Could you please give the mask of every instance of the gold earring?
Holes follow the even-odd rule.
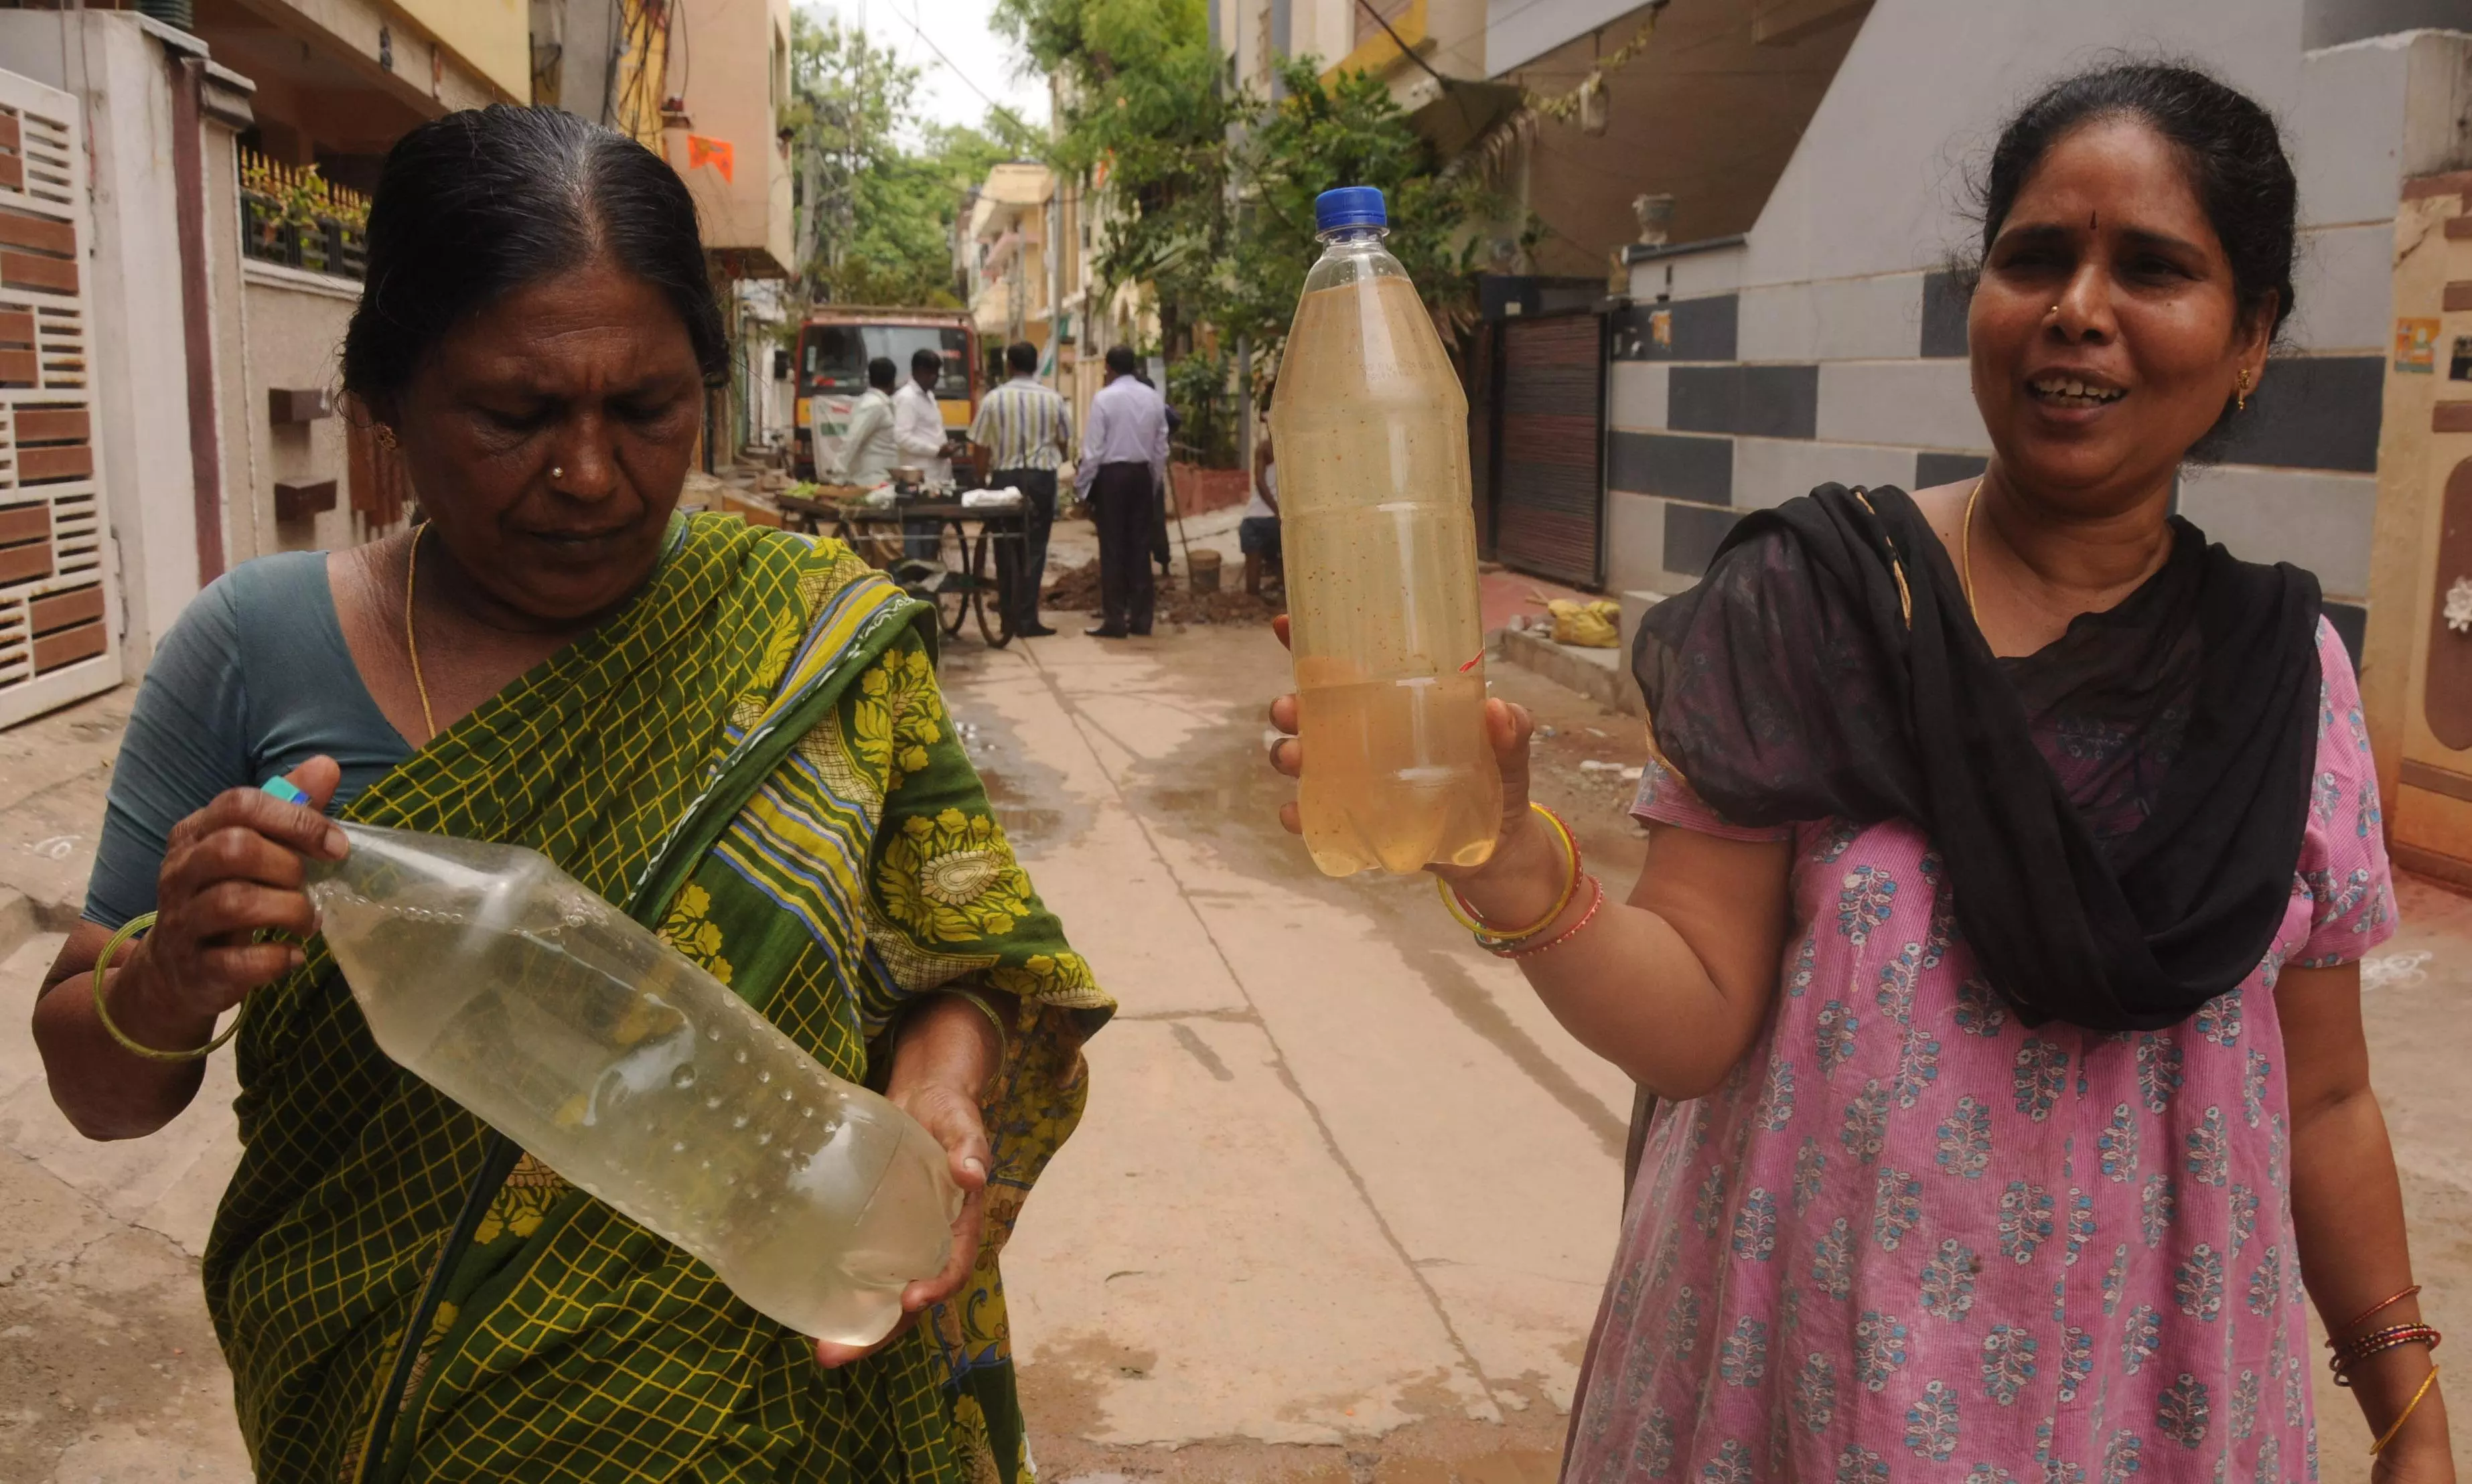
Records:
[[[373,424],[374,437],[381,447],[392,451],[400,448],[396,435],[389,425],[382,423]]]
[[[2246,368],[2242,368],[2238,374],[2236,384],[2236,412],[2245,412],[2248,393],[2252,381],[2251,373]]]

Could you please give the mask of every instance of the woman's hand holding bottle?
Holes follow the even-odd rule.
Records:
[[[907,1018],[899,1032],[885,1096],[925,1128],[945,1152],[952,1177],[965,1196],[953,1224],[951,1251],[941,1273],[910,1283],[901,1293],[902,1318],[883,1339],[864,1347],[816,1340],[815,1356],[821,1367],[838,1368],[880,1352],[906,1335],[925,1310],[960,1293],[974,1270],[984,1237],[986,1188],[992,1158],[980,1106],[986,1084],[1003,1063],[1003,1046],[984,1016],[952,995],[929,1001]]]
[[[317,931],[317,912],[302,889],[305,859],[340,860],[347,851],[343,832],[321,813],[341,779],[338,764],[321,755],[296,767],[287,780],[308,796],[308,804],[292,804],[256,789],[230,789],[173,827],[158,880],[156,920],[144,938],[121,955],[110,997],[115,1022],[141,1043],[174,1049],[202,1042],[216,1019],[259,986],[300,965],[302,953],[294,943],[257,940],[266,930],[304,938]]]
[[[1493,853],[1485,863],[1471,868],[1434,864],[1426,868],[1447,881],[1488,921],[1527,923],[1543,914],[1563,892],[1567,864],[1563,850],[1531,806],[1530,748],[1536,723],[1524,706],[1490,696],[1485,701],[1485,724],[1502,783],[1502,813]],[[1298,699],[1293,692],[1275,698],[1270,709],[1271,723],[1283,736],[1269,748],[1273,769],[1293,779],[1302,776],[1305,746],[1298,736]],[[1299,806],[1292,800],[1280,806],[1279,818],[1288,833],[1302,835]],[[1282,614],[1273,620],[1273,629],[1283,646],[1290,643],[1290,619]]]

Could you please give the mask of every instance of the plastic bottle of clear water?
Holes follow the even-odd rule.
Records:
[[[1280,511],[1304,764],[1298,798],[1305,840],[1319,868],[1339,877],[1376,866],[1403,874],[1434,862],[1475,865],[1488,858],[1500,826],[1501,784],[1482,721],[1486,688],[1464,394],[1430,317],[1399,262],[1383,247],[1388,214],[1379,189],[1350,186],[1319,195],[1316,222],[1325,251],[1309,272],[1280,365],[1271,415],[1280,483]]]
[[[709,1264],[743,1301],[798,1332],[843,1344],[873,1344],[898,1321],[903,1285],[941,1271],[962,1200],[942,1149],[919,1124],[876,1094],[834,1076],[730,990],[532,850],[345,823],[349,857],[310,865],[308,892],[322,913],[324,935],[382,1050],[572,1182]]]

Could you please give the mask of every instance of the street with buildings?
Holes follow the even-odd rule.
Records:
[[[956,619],[938,682],[1014,850],[1121,1011],[1089,1045],[1089,1113],[1031,1198],[1004,1261],[1023,1414],[1048,1484],[1279,1480],[1330,1484],[1545,1484],[1557,1478],[1584,1353],[1620,1236],[1634,1088],[1447,919],[1426,878],[1323,878],[1275,817],[1294,789],[1266,763],[1268,701],[1292,684],[1263,601],[1234,592],[1293,283],[1267,302],[1240,273],[1302,271],[1320,168],[1308,112],[1395,172],[1394,196],[1458,213],[1410,247],[1463,390],[1489,683],[1541,720],[1538,787],[1610,885],[1638,873],[1647,836],[1625,810],[1649,752],[1626,649],[1648,607],[1697,583],[1736,521],[1826,483],[1924,488],[1980,476],[1993,452],[1971,385],[1964,267],[1983,150],[2020,97],[2089,58],[2185,55],[2253,96],[2279,119],[2298,180],[2298,308],[2222,445],[2174,485],[2173,506],[2241,558],[2305,567],[2358,673],[2376,782],[2364,806],[2398,865],[2399,933],[2364,965],[2368,1042],[2433,1324],[2472,1310],[2472,0],[1163,0],[1134,19],[1100,0],[1005,0],[995,20],[1051,111],[944,128],[880,75],[857,9],[782,0],[130,0],[68,7],[0,0],[0,998],[26,1006],[79,918],[132,695],[163,638],[206,587],[253,557],[361,546],[412,529],[423,500],[392,440],[339,390],[338,345],[364,293],[369,205],[389,148],[422,121],[496,103],[563,108],[637,140],[687,181],[730,346],[709,388],[681,506],[824,537],[868,533],[866,499],[952,496],[993,476],[992,448],[909,456],[856,476],[842,442],[882,359],[915,416],[961,442],[1017,344],[1083,432],[1112,352],[1175,404],[1168,589],[1154,634],[1091,639],[1098,544],[1065,448],[1046,636]],[[233,1057],[215,1055],[195,1106],[153,1138],[95,1144],[66,1123],[22,1016],[0,1017],[0,1484],[224,1484],[251,1476],[198,1264],[237,1150]],[[2315,1359],[2320,1478],[2368,1479],[2360,1410]],[[1612,602],[1622,648],[1556,644],[1542,615],[1557,599]],[[991,575],[964,542],[902,579],[950,607]],[[921,554],[876,526],[871,560]],[[955,505],[951,530],[1012,529]]]

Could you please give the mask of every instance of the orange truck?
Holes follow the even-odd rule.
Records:
[[[937,394],[944,425],[957,435],[968,429],[984,388],[978,335],[967,311],[830,305],[815,308],[800,327],[796,355],[795,460],[797,478],[813,480],[838,464],[841,441],[857,401],[868,389],[867,363],[880,355],[895,363],[897,382],[910,379],[913,353],[922,348],[938,351],[944,359]]]

